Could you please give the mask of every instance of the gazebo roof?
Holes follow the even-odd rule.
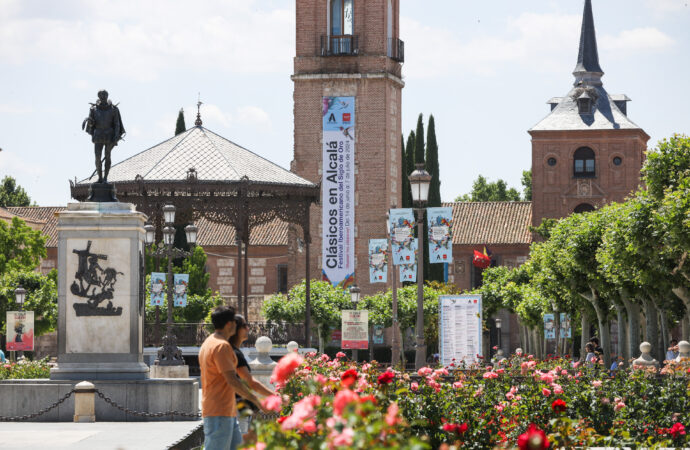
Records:
[[[193,169],[197,182],[228,183],[239,182],[244,179],[254,183],[265,185],[278,185],[300,187],[316,187],[311,182],[201,126],[196,126],[184,132],[112,166],[107,181],[117,184],[132,182],[156,183],[183,182],[187,180],[190,169]],[[96,181],[96,175],[78,182],[77,185],[90,184]]]

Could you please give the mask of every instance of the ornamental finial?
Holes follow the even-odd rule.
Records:
[[[195,126],[199,126],[198,127],[202,126],[202,122],[200,114],[200,107],[203,103],[200,100],[200,93],[198,94],[197,111],[197,116],[195,122]]]

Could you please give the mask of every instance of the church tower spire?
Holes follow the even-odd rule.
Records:
[[[599,61],[592,7],[591,0],[585,0],[579,47],[578,60],[573,73],[576,79],[574,84],[577,85],[581,82],[592,85],[601,85],[601,77],[605,74],[600,66]]]

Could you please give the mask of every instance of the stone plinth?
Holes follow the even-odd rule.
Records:
[[[154,364],[150,366],[150,378],[189,378],[189,366],[185,365],[167,366]]]
[[[270,381],[271,376],[274,369],[277,364],[270,356],[272,348],[272,341],[267,336],[261,336],[256,341],[257,358],[248,363],[250,367],[253,376],[259,381],[267,387],[271,389],[274,388]]]
[[[142,280],[145,214],[135,211],[133,204],[84,202],[70,204],[58,216],[58,366],[51,370],[51,380],[139,380],[148,378],[148,367],[143,361],[143,332],[144,292]]]
[[[657,360],[652,357],[651,354],[652,345],[647,342],[642,342],[639,347],[641,354],[639,358],[633,361],[633,368],[637,367],[641,368],[652,367],[658,368],[659,364]]]

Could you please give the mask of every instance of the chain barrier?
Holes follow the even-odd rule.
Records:
[[[177,416],[193,418],[200,418],[202,413],[189,413],[178,411],[171,411],[151,413],[132,410],[118,404],[103,393],[97,389],[95,389],[95,393],[104,401],[108,404],[123,412],[134,416],[151,418],[155,418],[169,416]]]
[[[74,388],[66,394],[61,398],[51,405],[32,414],[23,415],[19,416],[0,416],[0,422],[16,422],[28,420],[33,419],[42,415],[52,410],[57,407],[68,399],[72,395],[76,392]]]

